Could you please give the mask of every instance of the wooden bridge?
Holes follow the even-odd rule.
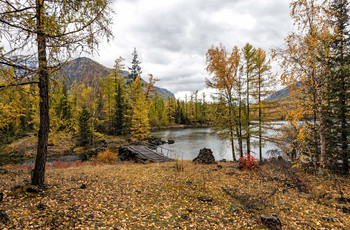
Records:
[[[124,146],[119,148],[119,153],[118,157],[122,160],[135,160],[139,159],[143,161],[160,162],[165,162],[174,161],[174,159],[172,159],[149,148],[149,147],[141,145],[127,145],[129,146]]]

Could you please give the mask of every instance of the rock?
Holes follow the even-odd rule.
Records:
[[[42,203],[40,203],[36,206],[37,208],[37,209],[41,210],[45,210],[47,207],[48,206]]]
[[[216,163],[211,149],[204,148],[200,150],[199,154],[193,161],[193,163],[206,164],[214,164]]]
[[[108,142],[107,144],[106,140],[102,139],[104,140],[100,140],[98,143],[98,145],[104,147],[104,148],[108,147]]]
[[[0,174],[8,174],[8,170],[4,169],[5,168],[0,168]]]
[[[238,212],[243,208],[237,205],[232,205],[230,208],[230,211],[233,213]]]
[[[350,213],[350,207],[349,207],[344,206],[341,208],[344,213]]]
[[[33,193],[37,194],[38,193],[41,191],[36,187],[32,186],[28,186],[30,187],[27,187],[26,192]]]
[[[328,222],[335,222],[335,218],[333,217],[322,217],[322,219]]]
[[[80,189],[86,189],[88,187],[84,184],[83,183],[80,187]]]
[[[147,139],[147,140],[150,145],[154,145],[157,146],[162,145],[166,143],[165,141],[161,140],[161,138],[157,138],[157,137],[152,136]]]
[[[342,197],[338,198],[336,198],[337,202],[340,203],[350,203],[350,198]]]
[[[218,170],[219,169],[221,169],[224,168],[220,165],[217,165]]]
[[[282,225],[280,219],[274,214],[270,215],[262,214],[260,217],[260,219],[263,225],[272,230],[280,230],[282,229]]]
[[[189,220],[190,219],[188,214],[182,214],[181,217],[182,219]]]
[[[7,214],[4,210],[0,210],[0,222],[5,224],[9,222],[10,222],[9,216]]]
[[[174,140],[170,140],[169,138],[168,143],[169,144],[174,144],[176,142]]]
[[[198,197],[198,200],[205,202],[212,202],[213,200],[213,198],[207,197]]]

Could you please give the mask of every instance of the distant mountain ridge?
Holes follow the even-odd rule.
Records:
[[[107,76],[111,73],[112,69],[108,68],[97,62],[89,58],[83,57],[79,57],[79,58],[72,60],[62,67],[61,72],[66,78],[67,85],[68,89],[74,81],[90,84],[99,79]],[[175,97],[173,93],[168,90],[164,88],[157,87],[153,87],[156,89],[159,96],[165,99],[169,96],[173,98]],[[125,70],[123,76],[127,79],[129,78],[129,72]],[[146,82],[141,77],[141,81],[144,85]]]
[[[288,99],[291,95],[291,88],[297,88],[301,87],[301,82],[296,82],[298,83],[293,83],[295,84],[291,86],[287,86],[273,93],[264,100],[268,101],[272,101],[283,100]]]

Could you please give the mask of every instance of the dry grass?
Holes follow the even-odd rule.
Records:
[[[288,174],[269,165],[264,165],[261,172],[239,171],[235,163],[221,163],[222,169],[214,165],[195,165],[188,161],[182,162],[183,170],[177,170],[176,162],[157,164],[143,164],[121,163],[113,165],[95,165],[90,164],[80,167],[73,167],[66,169],[49,168],[47,174],[48,189],[36,196],[21,195],[17,196],[10,196],[10,188],[29,180],[29,173],[4,174],[0,176],[0,189],[4,190],[5,196],[4,201],[0,203],[0,210],[5,210],[12,221],[6,225],[0,223],[0,229],[6,228],[15,229],[55,229],[214,229],[263,229],[259,222],[259,215],[274,213],[280,218],[284,229],[350,229],[350,216],[338,208],[349,204],[336,204],[336,199],[339,195],[339,186],[343,189],[344,197],[350,197],[350,180],[344,179],[336,183],[332,180],[301,174],[296,174],[299,178],[304,178],[312,189],[310,193],[303,193],[293,186]],[[86,185],[85,189],[80,188],[82,184]]]

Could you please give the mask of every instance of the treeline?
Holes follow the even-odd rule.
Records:
[[[71,132],[79,134],[80,144],[93,144],[95,138],[104,134],[129,136],[134,141],[141,141],[149,136],[151,128],[158,128],[181,125],[206,125],[210,123],[210,112],[211,104],[206,102],[205,95],[198,95],[198,90],[183,101],[169,96],[165,98],[159,96],[154,86],[156,80],[151,74],[148,82],[142,85],[140,77],[141,70],[135,49],[134,54],[130,76],[124,76],[124,66],[122,58],[118,58],[111,74],[102,78],[96,77],[87,83],[80,83],[74,82],[68,89],[65,79],[59,76],[52,82],[50,92],[50,132]],[[5,87],[1,89],[0,98],[0,132],[4,138],[9,138],[24,132],[38,130],[39,118],[38,108],[39,104],[38,96],[39,90],[35,84],[15,87]],[[2,69],[4,75],[10,76],[2,79],[1,85],[11,86],[11,69]]]

